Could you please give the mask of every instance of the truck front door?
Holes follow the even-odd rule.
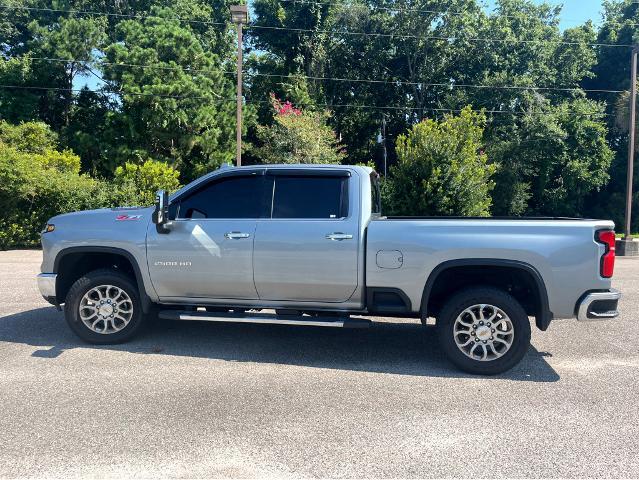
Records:
[[[201,186],[171,205],[171,211],[174,216],[169,234],[158,234],[154,224],[150,224],[147,237],[147,251],[148,267],[154,288],[161,299],[180,298],[245,299],[257,299],[257,294],[253,278],[253,245],[257,219],[265,213],[265,181],[263,169],[220,176]]]
[[[337,170],[297,172],[280,169],[267,170],[273,192],[270,218],[262,218],[257,221],[254,248],[254,279],[260,299],[274,301],[345,302],[351,297],[358,285],[358,267],[359,219],[354,205],[349,205],[350,172]],[[350,192],[352,199],[359,192]]]

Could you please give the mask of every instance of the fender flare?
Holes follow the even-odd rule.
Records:
[[[540,310],[535,316],[535,321],[536,325],[540,330],[546,331],[553,317],[553,313],[550,311],[547,290],[543,278],[537,269],[528,263],[516,260],[512,260],[489,258],[472,258],[470,259],[461,259],[449,260],[441,263],[434,268],[429,275],[424,287],[421,304],[421,310],[422,316],[426,314],[428,303],[433,286],[441,273],[449,268],[469,266],[492,266],[512,268],[522,270],[530,274],[534,281],[538,290],[540,299]]]
[[[81,253],[108,253],[126,258],[132,266],[138,288],[138,291],[144,313],[148,314],[151,310],[153,303],[147,294],[140,267],[136,259],[131,253],[124,249],[115,247],[99,246],[79,246],[75,247],[68,247],[61,250],[57,253],[54,262],[53,269],[53,273],[58,273],[59,267],[64,257],[70,254]]]

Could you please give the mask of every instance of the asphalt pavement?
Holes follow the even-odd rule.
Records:
[[[621,317],[613,321],[580,324],[573,320],[555,320],[546,333],[533,329],[532,347],[520,365],[503,376],[485,378],[462,374],[446,361],[436,343],[434,331],[412,322],[378,318],[372,328],[363,330],[193,322],[157,322],[131,343],[97,347],[81,343],[67,328],[62,314],[41,299],[34,280],[42,257],[39,251],[0,252],[0,478],[12,477],[385,477],[639,477],[639,259],[618,258],[613,285],[623,292]]]

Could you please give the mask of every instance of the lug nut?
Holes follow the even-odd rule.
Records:
[[[488,342],[484,340],[483,343],[486,344]]]
[[[486,324],[488,325],[486,326],[491,327],[491,323],[490,322]]]
[[[492,331],[490,332],[495,333],[495,329],[494,328],[490,330]]]
[[[482,322],[481,320],[479,323],[480,326],[483,326],[484,324],[483,320]]]
[[[495,338],[492,336],[491,335],[490,340],[493,340]]]

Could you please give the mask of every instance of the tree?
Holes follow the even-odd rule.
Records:
[[[330,115],[328,112],[303,111],[296,108],[288,101],[283,103],[273,95],[271,98],[274,123],[270,126],[258,126],[257,136],[262,145],[254,150],[255,156],[265,163],[332,163],[339,164],[345,157],[345,153],[338,143],[336,136],[332,129],[325,124]]]
[[[441,122],[427,119],[413,126],[406,135],[400,135],[397,140],[397,153],[398,163],[391,168],[391,174],[385,185],[389,213],[404,215],[443,215],[488,216],[491,203],[490,192],[494,185],[491,178],[496,169],[495,165],[488,163],[486,155],[482,150],[482,137],[486,117],[481,113],[473,112],[470,107],[465,107],[458,116],[447,115]]]
[[[608,172],[614,154],[606,142],[607,129],[603,120],[604,105],[583,98],[563,102],[555,106],[545,103],[525,113],[518,122],[496,129],[488,150],[492,160],[500,165],[495,192],[496,213],[506,215],[516,215],[524,213],[539,215],[577,216],[586,214],[586,201],[589,195],[601,189],[608,181]]]
[[[109,63],[104,64],[105,77],[112,90],[121,91],[122,106],[118,113],[122,132],[127,134],[117,154],[124,162],[134,155],[156,158],[170,163],[181,171],[185,180],[194,178],[234,158],[235,146],[235,114],[234,91],[231,77],[224,74],[225,62],[205,49],[201,39],[188,23],[177,19],[178,15],[174,9],[154,7],[151,16],[138,20],[124,20],[117,26],[117,40],[106,48],[106,57]],[[151,65],[150,66],[124,69],[113,64]]]

